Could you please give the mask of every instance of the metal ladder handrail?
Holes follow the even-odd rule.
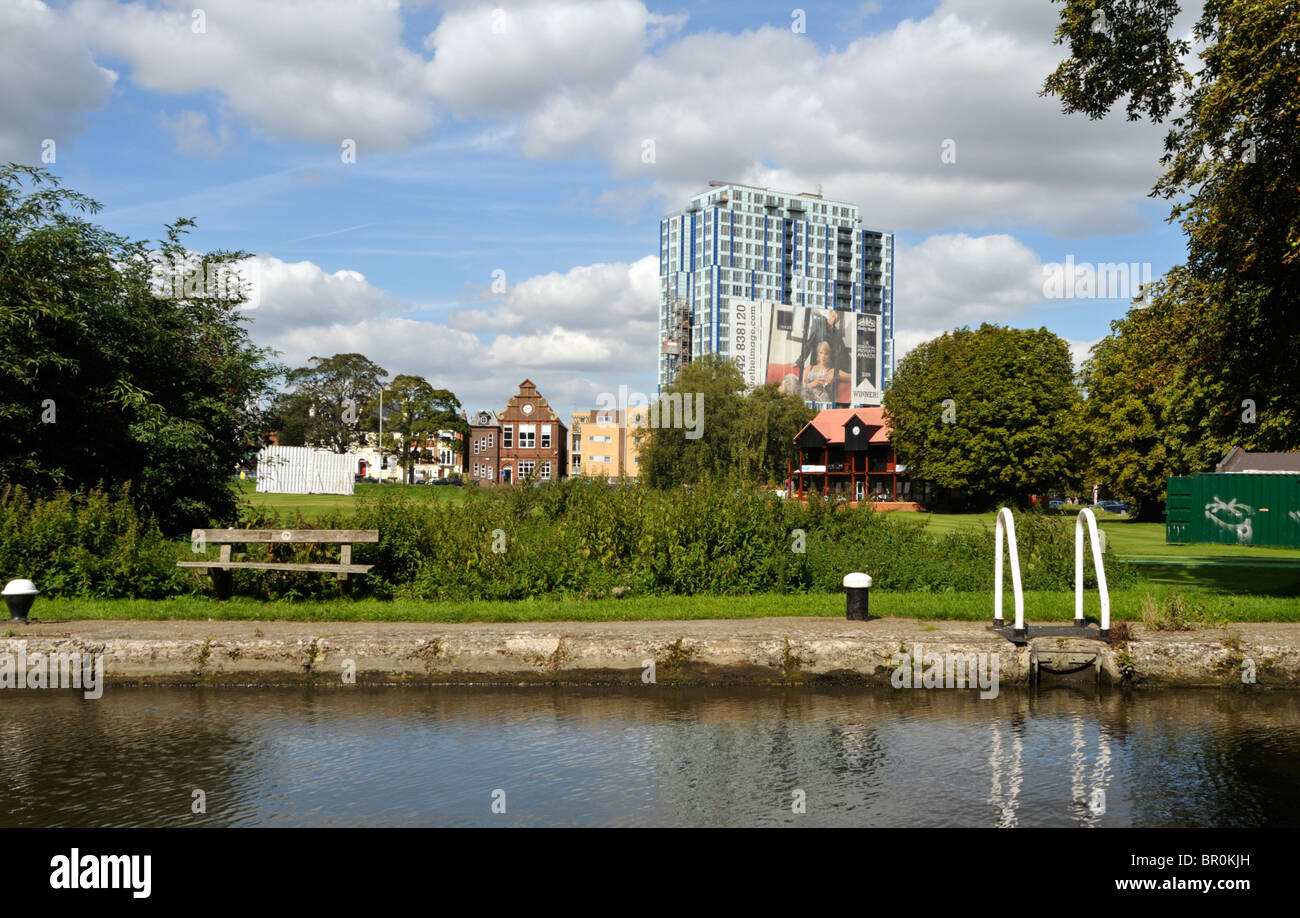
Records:
[[[1076,518],[1075,535],[1075,622],[1079,627],[1084,625],[1083,603],[1084,599],[1083,573],[1084,569],[1084,552],[1083,531],[1086,519],[1101,603],[1100,635],[1104,639],[1109,637],[1110,604],[1096,517],[1091,508],[1082,508]]]
[[[1026,633],[1024,618],[1024,602],[1014,521],[1010,508],[1004,507],[998,511],[995,526],[995,593],[994,628],[1004,627],[1003,610],[1003,555],[1004,533],[1009,549],[1015,609],[1015,637],[1024,637]]]

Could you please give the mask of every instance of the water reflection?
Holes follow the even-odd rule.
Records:
[[[1179,691],[1133,694],[1057,689],[1030,694],[1005,691],[991,701],[963,691],[760,689],[677,689],[664,686],[623,689],[396,687],[298,689],[109,689],[99,701],[85,701],[77,692],[0,692],[0,825],[728,825],[937,826],[1296,825],[1300,820],[1300,699],[1294,694]],[[491,813],[491,791],[506,791],[507,813]],[[206,792],[207,813],[191,813],[194,790]]]

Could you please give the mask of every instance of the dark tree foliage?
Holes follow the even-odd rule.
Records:
[[[951,494],[950,500],[964,507],[982,509],[1003,502],[1025,503],[1030,495],[1058,492],[1079,486],[1081,397],[1073,378],[1073,368],[1067,343],[1047,330],[1020,330],[985,324],[973,331],[963,327],[918,346],[901,361],[883,400],[898,457],[913,478],[934,483]]]
[[[1300,309],[1300,162],[1295,141],[1300,134],[1300,5],[1292,0],[1206,0],[1194,29],[1200,68],[1192,70],[1188,45],[1170,34],[1179,5],[1171,0],[1065,0],[1055,41],[1068,44],[1071,54],[1046,81],[1044,92],[1059,94],[1066,110],[1101,118],[1124,96],[1129,117],[1170,118],[1162,164],[1166,168],[1151,194],[1172,201],[1170,221],[1180,221],[1187,238],[1187,261],[1166,276],[1148,310],[1135,309],[1111,333],[1122,339],[1097,359],[1089,392],[1116,404],[1089,406],[1096,418],[1142,408],[1168,447],[1156,456],[1133,448],[1133,442],[1114,442],[1100,427],[1098,449],[1117,474],[1139,484],[1130,496],[1154,500],[1150,482],[1161,476],[1203,470],[1231,446],[1278,451],[1300,448]],[[1101,383],[1101,367],[1126,374]],[[1107,28],[1094,30],[1095,10],[1102,11]],[[1124,455],[1144,467],[1123,472]]]
[[[113,489],[132,481],[131,496],[170,533],[235,517],[232,474],[261,444],[265,426],[259,407],[279,369],[248,339],[239,297],[205,287],[158,286],[159,269],[188,265],[202,277],[230,268],[248,256],[244,252],[218,251],[196,256],[184,248],[183,235],[193,220],[178,220],[155,249],[109,232],[80,215],[99,211],[97,202],[64,187],[45,170],[12,164],[0,168],[0,418],[5,434],[0,451],[0,481],[18,483],[37,496],[103,484]]]
[[[644,428],[638,433],[642,476],[651,487],[668,488],[715,478],[733,477],[758,483],[775,483],[786,479],[788,461],[794,456],[793,437],[816,414],[799,398],[781,393],[775,384],[757,388],[746,395],[743,376],[734,363],[714,353],[700,357],[683,367],[674,383],[664,389],[657,410],[659,426]],[[676,405],[690,406],[685,419],[695,426],[677,422]]]
[[[345,454],[369,424],[365,414],[366,406],[375,401],[388,372],[359,353],[346,353],[325,358],[311,357],[308,366],[290,370],[285,380],[291,389],[277,397],[272,409],[279,431],[279,442],[285,445],[316,446]]]

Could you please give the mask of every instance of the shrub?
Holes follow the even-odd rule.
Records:
[[[880,590],[931,592],[987,591],[993,586],[993,529],[933,535],[917,517],[814,498],[805,504],[755,492],[751,485],[725,480],[698,482],[691,490],[655,491],[639,485],[567,480],[536,487],[470,490],[460,501],[419,499],[396,487],[361,497],[354,515],[333,514],[313,520],[287,519],[264,509],[246,508],[238,524],[243,528],[354,528],[379,530],[378,543],[353,545],[354,562],[374,565],[369,574],[351,581],[352,595],[440,600],[517,599],[544,595],[590,597],[609,595],[618,587],[659,595],[782,593],[839,590],[845,573],[866,570]],[[4,496],[0,559],[10,576],[29,576],[48,592],[92,596],[161,596],[188,588],[209,589],[205,573],[175,569],[174,560],[193,557],[187,543],[168,543],[150,522],[138,519],[125,497],[111,499],[99,491],[34,503],[16,488]],[[1020,514],[1016,519],[1025,589],[1068,590],[1073,587],[1073,522],[1042,514]],[[271,600],[337,597],[338,581],[329,575],[240,569],[233,572],[234,592]],[[331,561],[339,557],[336,544],[274,543],[237,545],[234,560]],[[1116,587],[1133,582],[1132,568],[1107,561],[1108,581]],[[1088,587],[1094,587],[1091,560],[1085,568]]]
[[[398,489],[360,499],[354,518],[318,520],[319,526],[379,529],[379,544],[354,546],[354,560],[375,566],[353,589],[353,593],[441,600],[518,599],[547,594],[587,597],[609,595],[615,587],[629,587],[639,593],[670,595],[837,591],[846,572],[865,569],[879,588],[900,591],[947,592],[990,590],[993,576],[993,533],[990,529],[933,536],[917,518],[814,498],[805,504],[756,493],[749,485],[727,480],[699,482],[690,491],[654,491],[635,484],[613,487],[603,482],[568,480],[537,487],[475,490],[459,502],[414,500]],[[1073,522],[1037,514],[1016,517],[1026,589],[1065,590],[1073,588]],[[235,588],[274,599],[333,594],[332,581],[273,572],[238,572]],[[296,545],[250,546],[250,555],[305,561],[322,556],[320,546]],[[1117,585],[1131,577],[1131,570],[1108,563],[1108,578]],[[275,517],[252,515],[243,525],[270,528],[281,525]],[[1087,585],[1093,587],[1091,563],[1086,567]]]
[[[28,578],[46,595],[91,598],[160,598],[184,590],[185,576],[175,565],[181,554],[177,544],[166,539],[152,517],[141,515],[132,502],[128,484],[112,495],[99,488],[74,493],[60,491],[47,498],[34,498],[15,484],[0,491],[0,579]]]

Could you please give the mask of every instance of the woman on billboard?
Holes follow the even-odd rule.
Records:
[[[789,394],[797,394],[806,400],[824,403],[836,403],[840,383],[849,381],[849,374],[835,365],[830,341],[823,340],[818,343],[816,350],[816,362],[805,370],[802,382],[793,372],[787,375],[783,382],[783,391]]]

